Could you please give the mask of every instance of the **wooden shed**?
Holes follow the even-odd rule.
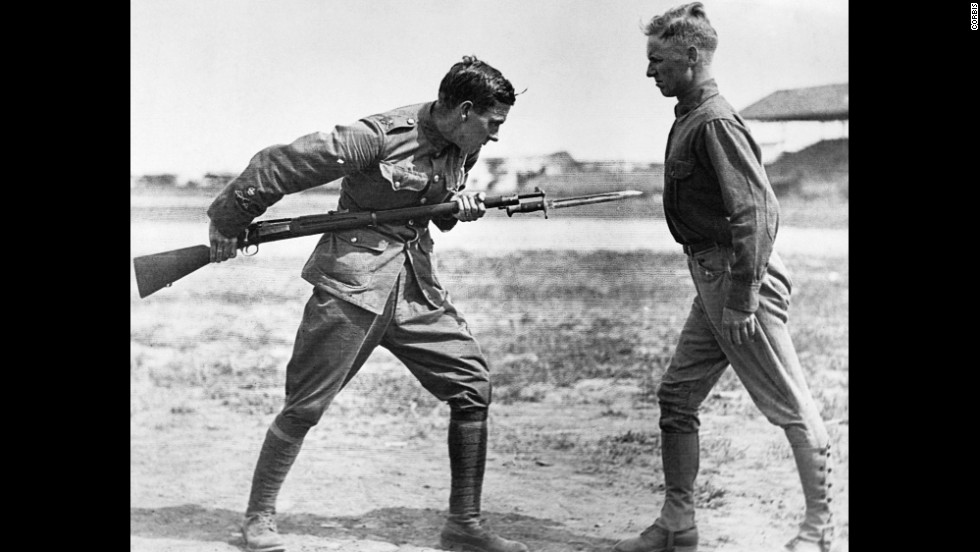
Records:
[[[772,162],[785,153],[798,151],[823,140],[834,140],[848,137],[849,101],[848,84],[844,83],[776,91],[740,111],[740,115],[748,121],[754,137],[762,148],[764,162]]]

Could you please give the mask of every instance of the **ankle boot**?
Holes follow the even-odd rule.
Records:
[[[488,430],[487,426],[486,411],[469,414],[453,411],[449,424],[448,445],[452,478],[448,519],[440,535],[440,545],[443,549],[468,552],[527,552],[527,547],[521,543],[504,539],[496,535],[483,525],[480,518],[482,487],[485,468]]]
[[[698,532],[696,526],[688,529],[676,532],[664,529],[656,525],[652,525],[645,530],[637,537],[621,541],[613,548],[613,552],[697,552]]]
[[[661,432],[661,451],[665,484],[665,497],[660,515],[653,525],[645,530],[640,536],[621,541],[613,548],[614,552],[697,552],[698,534],[695,522],[694,485],[699,466],[699,438],[697,433],[671,433]]]
[[[786,545],[786,550],[802,552],[829,552],[832,538],[831,519],[828,474],[831,470],[829,466],[829,445],[823,448],[792,448],[802,486],[806,507],[804,519],[800,525],[798,535]]]
[[[242,532],[248,552],[285,552],[284,542],[278,531],[273,515],[265,512],[254,514],[246,515],[242,528]]]
[[[279,437],[270,426],[266,434],[254,471],[249,499],[242,530],[247,549],[251,552],[278,552],[285,549],[275,523],[276,501],[279,491],[292,465],[300,450],[302,441],[290,442]]]
[[[528,548],[522,543],[505,539],[497,535],[487,528],[480,520],[468,519],[459,520],[450,515],[440,534],[440,547],[445,550],[460,552],[528,552]]]

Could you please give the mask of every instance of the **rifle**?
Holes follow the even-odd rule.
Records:
[[[432,205],[376,211],[349,212],[345,211],[253,222],[237,237],[237,247],[247,255],[257,254],[259,244],[317,234],[405,221],[415,218],[435,217],[454,214],[458,209],[456,202],[446,202]],[[210,263],[210,246],[198,245],[134,258],[135,275],[140,298],[144,298],[164,287]],[[537,188],[530,193],[486,197],[483,203],[488,208],[505,209],[509,218],[516,213],[543,211],[546,219],[549,210],[618,200],[643,195],[640,191],[630,190],[605,193],[554,200],[545,200],[545,192]]]

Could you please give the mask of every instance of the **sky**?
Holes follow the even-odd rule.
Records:
[[[564,151],[581,161],[619,160],[662,163],[675,100],[663,97],[647,76],[643,23],[684,0],[131,0],[130,68],[131,174],[170,173],[192,176],[211,171],[240,172],[260,149],[401,106],[434,100],[443,74],[464,55],[475,55],[500,70],[520,94],[500,132],[500,140],[483,148],[485,157],[540,155]],[[848,82],[848,0],[704,0],[706,11],[720,38],[712,69],[722,94],[739,111],[776,90]]]

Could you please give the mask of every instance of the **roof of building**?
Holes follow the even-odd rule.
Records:
[[[739,112],[744,119],[764,121],[815,121],[848,120],[848,83],[776,91]]]

